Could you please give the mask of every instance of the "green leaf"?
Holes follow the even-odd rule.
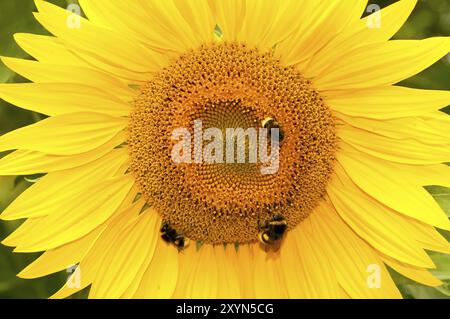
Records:
[[[434,288],[421,285],[407,285],[400,288],[404,296],[407,297],[417,299],[448,299],[448,296],[439,291],[439,289]]]
[[[430,255],[436,265],[436,269],[430,271],[435,275],[435,276],[443,282],[442,286],[436,288],[440,293],[450,298],[450,255],[446,254],[438,253],[434,253]]]
[[[442,285],[443,286],[437,287],[435,288],[441,293],[449,297],[450,297],[450,283],[446,282]]]
[[[436,276],[436,277],[442,281],[446,281],[450,284],[450,255],[446,254],[438,253],[434,253],[430,254],[432,259],[436,266],[436,269],[430,271]]]
[[[426,188],[448,216],[450,217],[450,188],[439,186],[428,186]]]

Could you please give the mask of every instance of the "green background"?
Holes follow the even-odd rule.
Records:
[[[68,274],[63,272],[39,279],[33,280],[24,280],[17,278],[16,274],[40,254],[13,254],[10,248],[0,246],[0,298],[47,298],[59,289],[64,283]],[[32,12],[36,10],[32,0],[0,0],[0,56],[28,57],[13,41],[13,34],[24,32],[42,34],[48,34],[33,18]],[[450,0],[422,0],[419,4],[412,16],[396,37],[406,39],[419,39],[434,36],[450,36]],[[393,272],[392,273],[405,298],[450,298],[450,255],[430,253],[438,267],[434,274],[445,282],[444,286],[436,288],[430,288],[415,283]],[[427,70],[401,84],[413,87],[450,90],[450,55]],[[7,132],[42,119],[41,115],[14,107],[0,100],[0,134]],[[33,182],[33,176],[19,176],[17,177],[0,177],[0,212],[4,209],[12,200]],[[441,187],[429,187],[428,189],[449,215],[450,213],[450,189]],[[0,82],[25,82],[26,80],[10,71],[0,63]],[[0,240],[2,240],[18,226],[21,222],[0,222]],[[77,1],[60,0],[49,1],[64,7]],[[378,4],[382,7],[396,1],[388,0],[384,1],[378,0],[369,2]],[[88,293],[84,290],[71,298],[85,298]],[[450,241],[450,233],[443,233]]]

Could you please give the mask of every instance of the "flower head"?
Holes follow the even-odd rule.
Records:
[[[45,120],[0,136],[0,151],[14,151],[0,160],[0,175],[46,174],[20,196],[0,215],[4,220],[27,219],[4,243],[19,252],[46,252],[18,275],[25,278],[41,277],[75,264],[80,283],[76,288],[65,286],[54,297],[65,297],[90,285],[90,297],[130,298],[211,297],[244,298],[344,298],[401,297],[385,265],[416,281],[435,287],[441,283],[426,270],[434,266],[425,250],[450,253],[450,245],[435,228],[450,230],[450,221],[423,186],[430,185],[450,186],[449,166],[441,164],[450,160],[448,116],[439,110],[450,103],[450,92],[413,89],[395,85],[435,63],[450,51],[450,38],[444,37],[416,40],[390,40],[412,12],[417,0],[403,0],[361,19],[368,1],[213,0],[79,1],[87,19],[43,1],[37,0],[36,18],[53,36],[18,34],[15,41],[36,60],[2,58],[5,64],[34,83],[0,85],[0,98],[20,107],[49,116]],[[276,170],[264,174],[265,165],[277,154]],[[181,153],[186,161],[175,161],[173,156]],[[268,161],[251,161],[264,155]]]

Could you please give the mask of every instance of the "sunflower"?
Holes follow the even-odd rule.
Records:
[[[35,279],[76,265],[69,282],[78,281],[76,285],[66,285],[52,297],[61,299],[90,286],[90,298],[396,298],[401,296],[389,274],[388,267],[420,283],[436,287],[442,283],[428,272],[435,266],[425,250],[450,253],[450,245],[435,228],[450,230],[450,221],[423,186],[430,185],[450,186],[449,167],[443,163],[450,161],[449,117],[439,110],[450,103],[450,92],[415,89],[395,85],[434,64],[450,51],[450,37],[439,37],[420,40],[390,40],[413,10],[417,0],[401,0],[362,19],[368,1],[230,0],[105,1],[79,0],[87,19],[41,0],[36,0],[36,18],[52,35],[15,34],[16,41],[34,60],[1,58],[7,66],[34,83],[0,84],[0,97],[16,106],[48,116],[42,121],[0,136],[0,151],[11,151],[0,160],[0,175],[43,175],[38,181],[20,195],[1,215],[2,220],[27,220],[2,243],[22,253],[44,252],[17,276]],[[174,129],[184,127],[192,131],[194,119],[201,119],[206,127],[223,129],[259,127],[269,117],[283,131],[279,154],[279,171],[273,175],[262,174],[257,164],[234,164],[174,163],[171,156]],[[278,222],[288,228],[273,245],[260,243],[261,228],[269,227],[278,215]]]

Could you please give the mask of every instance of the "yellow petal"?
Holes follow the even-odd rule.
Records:
[[[136,92],[117,79],[103,72],[85,66],[61,65],[45,62],[41,62],[14,58],[2,57],[1,60],[7,67],[33,82],[40,83],[70,83],[83,84],[89,86],[98,88],[126,101],[131,101],[136,97]]]
[[[255,244],[254,253],[254,264],[253,269],[254,291],[256,299],[273,299],[288,298],[289,294],[286,283],[285,281],[289,279],[281,271],[283,265],[278,253],[272,252],[268,253]]]
[[[187,292],[186,298],[204,299],[217,298],[217,295],[220,288],[218,284],[219,282],[219,276],[217,264],[217,260],[214,251],[214,245],[203,245],[197,254],[198,262],[197,266],[194,270],[193,275],[189,284],[190,288]],[[180,266],[179,272],[184,271]]]
[[[57,213],[40,218],[31,230],[24,232],[20,226],[16,232],[22,236],[15,235],[15,240],[13,243],[10,237],[3,242],[8,245],[13,245],[18,244],[15,250],[17,252],[33,252],[46,250],[55,248],[80,238],[84,236],[103,223],[114,214],[122,203],[131,189],[134,183],[134,178],[127,175],[113,178],[103,181],[95,185],[83,193],[79,195],[78,201],[69,203],[61,210]],[[81,207],[80,202],[84,204]]]
[[[420,117],[403,118],[390,120],[378,120],[363,118],[359,118],[343,115],[338,115],[339,118],[351,126],[366,130],[389,138],[399,140],[400,144],[402,140],[409,139],[413,139],[424,144],[435,145],[443,147],[450,147],[450,116],[447,115],[442,121],[427,119]]]
[[[315,249],[321,251],[329,257],[338,280],[341,285],[350,298],[401,298],[399,291],[390,276],[377,252],[364,241],[360,238],[341,220],[331,204],[324,201],[310,217],[313,229],[319,241]],[[375,275],[375,279],[380,278],[379,286],[370,280],[370,275]],[[379,278],[375,272],[379,269]],[[367,285],[371,283],[376,285]]]
[[[400,216],[407,224],[407,226],[410,230],[410,232],[415,233],[415,240],[419,246],[424,248],[426,250],[450,254],[450,243],[432,226],[428,224],[424,223],[412,218],[405,216]]]
[[[0,159],[0,175],[29,175],[45,173],[59,171],[81,166],[96,160],[109,153],[116,147],[124,142],[126,138],[123,133],[120,133],[107,143],[89,152],[77,155],[69,156],[50,155],[39,152],[24,150],[19,150],[7,155]]]
[[[100,235],[96,241],[91,247],[79,264],[75,272],[71,277],[78,276],[80,280],[79,287],[75,289],[66,284],[50,298],[65,298],[85,288],[91,284],[97,276],[98,271],[104,260],[106,253],[106,248],[115,243],[118,234],[135,221],[142,209],[143,201],[138,201],[133,204],[137,193],[136,189],[133,189],[128,195],[118,211],[105,225],[105,229]],[[71,282],[70,277],[68,282]]]
[[[147,19],[151,21],[155,21],[155,32],[160,32],[161,37],[167,35],[167,39],[171,39],[173,43],[171,47],[175,44],[182,43],[183,52],[189,49],[194,49],[205,43],[213,40],[214,30],[215,26],[212,15],[204,0],[198,0],[195,4],[190,2],[184,4],[174,1],[164,1],[152,0],[141,2]],[[201,25],[202,30],[198,29]],[[162,51],[167,48],[161,48]],[[198,21],[193,20],[198,18]]]
[[[173,293],[173,298],[178,299],[185,298],[183,299],[191,298],[191,291],[194,284],[191,280],[191,277],[194,276],[197,270],[197,266],[199,259],[198,252],[195,244],[189,246],[185,249],[184,249],[182,254],[179,254],[179,259],[177,275],[177,281],[175,289]]]
[[[102,225],[79,240],[72,242],[52,250],[48,250],[45,252],[37,259],[20,272],[17,276],[26,279],[32,279],[45,276],[66,269],[68,269],[79,263],[91,246],[96,240],[104,228]]]
[[[257,45],[260,40],[263,39],[266,34],[271,27],[273,23],[276,16],[277,9],[277,2],[268,0],[246,0],[246,14],[241,34],[238,39],[244,41],[250,45]],[[262,25],[261,21],[265,21]]]
[[[217,0],[208,0],[210,6],[216,20],[222,32],[223,39],[227,41],[237,41],[242,29],[246,15],[246,1],[234,0],[223,1]]]
[[[108,154],[93,162],[82,166],[60,171],[50,173],[45,176],[26,190],[10,204],[0,216],[4,220],[10,220],[26,218],[33,218],[45,216],[59,211],[70,202],[77,201],[79,194],[85,192],[90,187],[99,181],[110,178],[120,173],[119,170],[128,160],[128,151],[125,149],[118,149],[112,151]]]
[[[35,14],[36,19],[49,31],[56,36],[68,47],[76,51],[79,56],[98,68],[126,79],[138,81],[147,81],[152,72],[157,70],[167,62],[162,55],[150,50],[137,42],[120,35],[111,30],[96,26],[87,20],[81,17],[79,19],[79,26],[72,27],[68,26],[68,22],[72,17],[72,13],[59,7],[44,1],[39,0],[35,0],[39,13]]]
[[[1,136],[0,139],[0,151],[5,151],[15,149],[23,149],[41,152],[54,155],[71,155],[83,153],[93,150],[108,142],[127,126],[128,122],[127,118],[117,118],[97,113],[74,113],[57,116],[54,116],[43,120],[35,124],[21,128]]]
[[[63,45],[61,41],[54,37],[41,35],[21,33],[15,33],[14,38],[19,46],[38,61],[57,65],[72,66],[87,66],[88,64]]]
[[[176,287],[178,276],[178,251],[163,241],[159,235],[157,240],[157,244],[154,255],[143,276],[138,283],[138,288],[135,292],[133,297],[137,298],[164,299],[172,297],[173,294]]]
[[[180,255],[179,274],[177,286],[173,296],[175,298],[202,299],[207,299],[216,298],[218,291],[218,273],[220,270],[220,266],[215,257],[213,245],[205,244],[197,251],[196,244],[188,246]]]
[[[180,30],[176,31],[175,35],[170,32],[161,24],[150,18],[148,10],[143,2],[137,1],[130,1],[124,2],[118,1],[80,0],[79,2],[83,11],[92,23],[114,31],[124,36],[133,38],[146,44],[157,49],[173,50],[177,52],[182,52],[184,48],[183,43],[184,37],[180,36]],[[143,26],[151,22],[151,28],[143,28]],[[147,6],[154,4],[150,1],[146,2],[151,2]]]
[[[191,48],[196,48],[199,44],[212,42],[214,38],[214,30],[216,25],[213,16],[213,14],[208,4],[207,0],[190,1],[178,0],[174,0],[174,3],[178,10],[180,14],[186,22],[190,28],[191,32],[197,40],[191,44]],[[162,5],[168,5],[169,3],[159,1],[155,1],[155,3],[159,3]]]
[[[383,256],[382,258],[385,263],[396,271],[404,276],[424,285],[435,287],[442,285],[442,282],[431,274],[428,270],[421,268],[411,266],[407,264],[401,263],[389,257]]]
[[[335,167],[336,174],[329,186],[327,192],[336,210],[345,222],[360,236],[376,249],[385,254],[398,260],[415,266],[433,268],[434,264],[424,250],[415,241],[415,237],[416,233],[393,211],[366,194],[355,185],[347,176],[341,167],[337,164]]]
[[[195,48],[204,43],[212,41],[215,25],[206,0],[190,1],[130,1],[126,2],[112,1],[107,2],[96,0],[81,0],[80,3],[84,11],[91,21],[128,37],[132,37],[159,51],[167,53],[167,51],[182,53],[190,48]],[[149,23],[151,23],[151,28],[142,28]]]
[[[131,106],[127,103],[99,89],[81,84],[55,83],[21,83],[19,84],[0,84],[0,98],[19,107],[39,113],[52,116],[78,112],[94,112],[106,114],[114,116],[128,116],[131,111]]]
[[[250,41],[254,41],[255,45],[261,50],[266,51],[273,49],[273,47],[294,35],[292,34],[304,25],[304,21],[298,16],[304,13],[304,9],[308,2],[304,0],[273,0],[272,2],[275,6],[265,6],[273,11],[266,14],[272,23],[267,22],[265,27],[259,29],[266,29],[266,32],[262,33],[262,37],[257,40],[253,38],[251,32],[249,32],[247,37]],[[261,26],[261,20],[259,16],[251,11],[249,11],[249,17],[247,18],[254,20],[253,26],[257,25],[256,19],[257,21],[259,18],[259,26]],[[255,1],[254,4],[258,5],[259,1]]]
[[[443,145],[433,145],[425,144],[413,139],[404,139],[400,141],[353,127],[344,123],[337,128],[339,137],[345,142],[361,152],[365,153],[384,160],[405,164],[420,165],[427,165],[438,164],[450,161],[450,148]]]
[[[116,240],[112,242],[106,247],[106,254],[92,285],[89,296],[91,298],[119,298],[124,292],[138,273],[143,264],[151,259],[155,251],[161,220],[158,214],[152,210],[147,210],[140,215],[132,224],[127,227],[120,233],[116,234]]]
[[[361,17],[367,1],[353,0],[345,1],[322,1],[318,3],[311,1],[304,2],[297,12],[298,18],[302,23],[296,30],[295,34],[277,46],[277,55],[280,55],[284,64],[289,65],[297,64],[299,69],[302,70],[304,66],[317,51],[321,49],[340,33],[345,26],[351,21],[357,20]]]
[[[348,54],[351,50],[369,43],[380,43],[388,40],[403,26],[416,4],[418,0],[401,0],[377,12],[373,13],[365,18],[352,21],[338,34],[333,38],[311,58],[307,65],[301,69],[307,77],[312,78],[317,76],[325,69]],[[379,27],[370,27],[371,23],[377,23],[378,17],[380,22]]]
[[[217,299],[240,299],[242,296],[240,286],[240,281],[242,276],[241,269],[238,268],[238,263],[237,259],[238,257],[236,249],[232,245],[228,245],[225,247],[218,245],[214,247],[215,259],[221,270],[218,273],[218,284]]]
[[[436,111],[450,104],[450,91],[424,90],[414,89],[397,86],[387,86],[389,87],[373,88],[348,92],[344,94],[332,94],[326,97],[326,104],[333,110],[349,116],[382,120],[417,116]]]
[[[398,164],[390,162],[390,166],[397,169],[397,175],[401,176],[402,179],[409,180],[411,184],[421,187],[422,186],[438,185],[439,186],[450,187],[450,168],[447,164],[433,165],[426,165],[422,166],[412,165]]]
[[[26,268],[17,275],[21,278],[31,279],[45,276],[73,266],[77,264],[82,260],[89,250],[94,244],[106,227],[106,225],[101,225],[87,235],[80,239],[57,248],[48,250]],[[122,205],[121,210],[125,209],[133,201],[136,196],[137,191],[132,191],[127,197]]]
[[[318,248],[321,243],[318,239],[312,228],[311,220],[307,219],[300,224],[296,228],[289,232],[280,250],[280,263],[285,275],[285,282],[289,294],[289,298],[306,298],[310,299],[325,298],[339,298],[339,287],[335,272],[329,258],[322,250]]]
[[[437,227],[450,230],[450,222],[445,214],[429,193],[415,182],[415,177],[402,174],[402,165],[392,165],[388,162],[379,160],[351,149],[343,144],[342,146],[343,150],[338,154],[338,160],[344,169],[346,173],[352,180],[357,185],[365,192],[380,202],[398,212]],[[420,174],[420,167],[417,168],[416,174]]]
[[[269,32],[274,26],[279,12],[282,8],[278,1],[268,0],[247,0],[245,3],[245,16],[241,30],[237,36],[237,40],[241,41],[250,46],[256,46],[263,50],[269,50],[277,43],[277,39],[269,39],[273,41],[272,43],[268,42],[265,47],[261,47],[262,41],[269,36]],[[238,19],[238,16],[234,17],[230,15],[227,19]],[[260,22],[264,20],[264,24]],[[224,35],[226,34],[224,30]]]
[[[357,26],[351,24],[348,26],[348,30],[353,32],[353,37],[358,37],[358,42],[363,43],[366,41],[380,42],[389,40],[401,29],[410,16],[417,4],[417,0],[399,0],[399,1],[388,6],[379,11],[372,14],[356,22]],[[372,20],[379,14],[380,23],[379,28],[369,27]]]
[[[321,72],[314,80],[314,84],[320,91],[354,89],[373,87],[378,86],[395,84],[420,72],[432,65],[444,56],[450,51],[450,37],[437,37],[423,40],[395,40],[383,43],[370,44],[356,49],[343,56]]]
[[[239,272],[240,283],[240,287],[242,298],[247,299],[256,299],[255,282],[254,274],[255,264],[255,253],[256,249],[259,249],[258,245],[247,244],[245,245],[239,245],[237,253],[237,265]]]
[[[448,137],[450,133],[449,134],[450,120],[450,116],[442,110],[425,114],[421,116],[420,115],[420,120],[424,122],[428,126],[433,126],[433,130],[435,131],[437,135],[442,136]]]

